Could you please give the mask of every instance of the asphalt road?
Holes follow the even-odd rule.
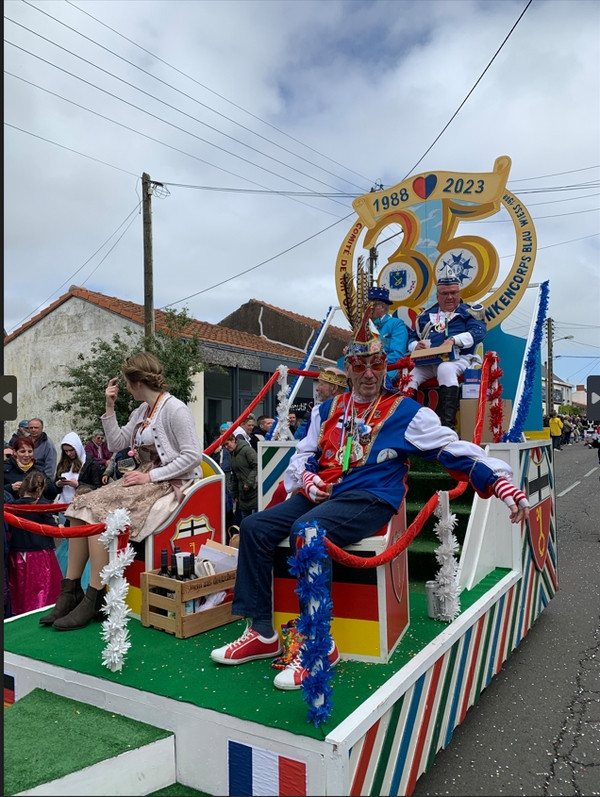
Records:
[[[558,591],[525,638],[512,654],[455,731],[449,746],[438,753],[431,769],[417,781],[413,795],[486,795],[539,795],[550,797],[600,795],[600,471],[597,451],[576,443],[555,454],[557,518]]]

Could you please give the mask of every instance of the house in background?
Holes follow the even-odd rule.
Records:
[[[572,396],[573,385],[561,379],[553,372],[553,407],[550,408],[550,412],[559,408],[563,404],[573,404]],[[542,375],[542,392],[544,412],[549,414],[546,404],[547,388],[546,390],[547,376],[547,364],[543,362],[541,371]]]
[[[572,393],[572,402],[573,406],[579,408],[584,415],[587,410],[587,390],[585,385],[578,384],[575,389]]]
[[[219,322],[223,326],[256,335],[271,341],[282,343],[303,353],[309,351],[316,341],[321,324],[313,319],[252,299]],[[343,329],[330,324],[315,353],[322,358],[335,362],[343,355],[343,350],[351,335],[349,327]],[[346,323],[345,317],[338,307],[338,316]]]
[[[93,342],[102,339],[110,341],[115,333],[123,333],[126,327],[136,331],[144,330],[144,309],[142,305],[72,286],[65,294],[4,339],[4,373],[17,376],[18,418],[42,417],[46,431],[56,444],[72,429],[72,420],[67,413],[50,412],[50,408],[57,400],[68,401],[67,391],[52,384],[55,380],[66,379],[68,368],[76,364],[78,352],[88,353]],[[207,370],[196,375],[196,400],[190,404],[200,438],[206,446],[215,438],[220,424],[227,420],[235,420],[256,396],[280,365],[296,369],[301,367],[321,325],[318,321],[304,318],[253,300],[243,307],[251,306],[256,319],[269,317],[269,336],[260,336],[235,327],[192,320],[186,333],[199,335],[202,345],[202,356]],[[317,370],[320,365],[334,364],[350,333],[329,330],[319,351],[332,351],[331,358],[315,357],[310,368]],[[274,416],[280,386],[276,383],[253,412]],[[294,402],[294,408],[301,412],[314,400],[312,380],[304,380]],[[155,329],[164,328],[165,312],[155,310]],[[295,335],[294,318],[302,319],[302,335]],[[294,340],[293,346],[284,342],[286,334]],[[99,385],[98,390],[103,392],[105,385]]]

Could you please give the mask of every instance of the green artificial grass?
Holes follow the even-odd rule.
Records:
[[[207,792],[198,791],[190,787],[189,787],[176,783],[169,786],[149,794],[148,797],[186,797],[194,795],[202,795],[205,797],[210,797]]]
[[[105,760],[172,735],[172,733],[126,717],[40,689],[35,689],[4,710],[4,795],[11,795],[57,779]]]
[[[272,682],[276,672],[268,659],[250,662],[240,667],[226,667],[215,664],[210,658],[210,651],[236,638],[244,629],[245,621],[238,621],[187,639],[180,639],[159,630],[143,627],[137,619],[131,619],[128,624],[131,644],[121,672],[110,672],[102,663],[103,642],[99,623],[92,623],[85,628],[70,633],[61,633],[38,624],[42,610],[4,623],[4,650],[127,686],[265,725],[320,740],[345,719],[417,653],[447,627],[445,623],[430,619],[427,614],[424,591],[416,592],[411,584],[410,594],[410,625],[388,664],[342,660],[335,669],[333,678],[332,713],[330,720],[317,728],[307,720],[307,708],[302,691],[283,692],[274,688]],[[461,611],[467,609],[506,574],[507,570],[497,569],[472,590],[461,594]]]

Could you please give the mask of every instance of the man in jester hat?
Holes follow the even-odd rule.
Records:
[[[398,510],[404,497],[409,457],[416,456],[441,463],[456,480],[468,481],[482,498],[495,496],[508,505],[511,523],[519,523],[529,516],[527,496],[511,482],[513,470],[506,462],[487,456],[480,446],[459,439],[455,431],[441,424],[436,412],[384,385],[387,357],[370,321],[369,306],[345,351],[345,370],[351,389],[313,407],[306,436],[298,442],[283,479],[290,498],[244,519],[241,524],[239,555],[232,613],[247,618],[247,628],[240,638],[211,652],[212,661],[226,665],[238,665],[257,659],[273,659],[281,653],[280,639],[272,624],[272,568],[276,546],[289,535],[292,550],[296,550],[296,538],[307,525],[318,524],[332,543],[342,548],[377,533]],[[298,650],[291,662],[274,677],[274,686],[283,690],[299,689],[306,675]],[[329,652],[329,666],[335,665],[340,657],[334,641]],[[331,587],[331,560],[322,564]]]

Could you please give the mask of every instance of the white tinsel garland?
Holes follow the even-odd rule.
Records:
[[[124,576],[125,568],[134,561],[135,553],[128,542],[124,549],[118,550],[119,537],[129,528],[130,522],[128,510],[118,509],[110,512],[106,521],[106,528],[99,538],[109,553],[109,562],[101,571],[101,583],[109,587],[102,610],[108,617],[102,624],[102,637],[107,643],[102,655],[102,663],[113,672],[122,670],[124,656],[131,645],[127,623],[131,612],[125,601],[130,586]]]
[[[277,381],[280,386],[280,389],[277,394],[277,417],[276,432],[278,440],[294,440],[293,435],[290,429],[288,416],[290,404],[289,399],[289,387],[287,383],[288,373],[288,367],[283,365],[278,366],[279,375]]]
[[[457,576],[458,570],[458,563],[455,556],[459,548],[458,542],[453,532],[457,522],[456,516],[450,513],[449,506],[449,497],[447,492],[438,491],[438,504],[433,513],[439,518],[434,530],[441,544],[436,550],[435,555],[440,568],[435,577],[436,587],[435,592],[438,598],[439,614],[436,618],[450,623],[460,612],[460,606]]]

